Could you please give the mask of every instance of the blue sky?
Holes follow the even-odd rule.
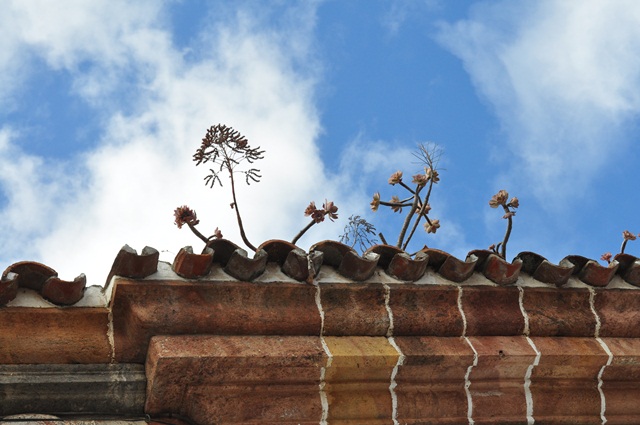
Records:
[[[208,127],[221,122],[235,128],[267,152],[260,165],[263,181],[238,191],[249,240],[256,244],[273,238],[290,240],[309,220],[302,213],[310,201],[334,200],[339,207],[340,219],[315,226],[297,243],[304,249],[323,239],[337,239],[351,214],[363,215],[391,240],[396,239],[403,217],[385,209],[373,214],[368,205],[377,190],[385,201],[400,191],[386,183],[390,173],[402,169],[407,177],[422,170],[411,154],[419,143],[434,142],[443,148],[440,178],[431,198],[431,215],[443,225],[435,235],[418,232],[409,250],[428,245],[464,258],[467,252],[501,241],[506,222],[487,202],[501,188],[520,199],[507,257],[533,250],[556,262],[571,253],[598,259],[605,251],[618,252],[623,229],[640,232],[637,216],[640,149],[637,145],[640,96],[640,6],[636,1],[491,1],[232,1],[135,1],[8,2],[0,18],[0,261],[6,267],[18,260],[38,260],[52,266],[67,280],[86,272],[90,284],[102,284],[119,248],[126,243],[139,250],[152,245],[169,262],[182,246],[202,247],[199,239],[173,225],[172,210],[185,203],[197,211],[204,234],[219,226],[226,237],[240,244],[228,187],[208,189],[202,181],[207,169],[194,166],[191,157]],[[631,241],[626,252],[640,253]]]

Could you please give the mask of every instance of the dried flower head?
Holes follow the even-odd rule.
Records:
[[[519,207],[519,201],[517,197],[513,197],[509,202],[507,205],[508,207],[517,208]]]
[[[439,174],[436,170],[434,170],[431,168],[425,168],[425,174],[427,178],[427,179],[431,179],[433,183],[437,183],[440,181]]]
[[[636,235],[635,235],[627,230],[626,230],[624,231],[623,232],[623,236],[624,240],[628,241],[631,240],[631,241],[636,240]]]
[[[500,190],[498,193],[493,196],[489,202],[490,207],[492,208],[496,208],[500,206],[505,205],[509,195],[507,194],[509,193],[504,190]],[[517,202],[517,198],[514,198],[516,201]]]
[[[508,212],[503,215],[503,219],[507,219],[512,217],[515,216],[516,213],[512,211],[510,211]]]
[[[305,210],[304,215],[307,216],[312,216],[313,214],[317,209],[314,201],[311,201],[310,203]]]
[[[400,200],[398,196],[394,195],[393,195],[390,202],[395,205],[392,205],[391,208],[394,213],[395,212],[402,212],[401,200]]]
[[[608,253],[604,253],[601,257],[601,260],[608,262],[606,263],[611,263],[612,258],[612,254],[610,252],[606,252]]]
[[[216,227],[216,229],[214,231],[213,237],[217,239],[222,239],[223,237],[223,235],[220,229]]]
[[[402,182],[402,180],[403,172],[399,170],[392,174],[388,180],[388,183],[392,185],[394,185]]]
[[[380,204],[380,194],[381,193],[377,192],[373,194],[373,199],[370,204],[372,211],[377,211]]]
[[[323,205],[325,215],[328,215],[330,220],[333,221],[338,218],[338,213],[337,215],[338,207],[331,201],[324,200],[326,201]]]
[[[429,203],[428,203],[424,206],[424,210],[422,209],[422,205],[418,205],[418,210],[421,211],[422,211],[422,215],[425,216],[430,212],[432,208],[431,207]]]
[[[425,174],[417,174],[412,177],[412,183],[413,183],[421,187],[426,185],[429,179],[429,177]]]
[[[427,233],[434,233],[434,235],[439,227],[440,229],[440,224],[438,219],[432,219],[425,223],[424,226]]]
[[[175,209],[174,214],[175,220],[175,224],[179,229],[185,224],[193,226],[197,225],[199,222],[195,211],[190,209],[188,206],[184,205]]]

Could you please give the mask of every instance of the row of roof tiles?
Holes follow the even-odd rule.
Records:
[[[227,274],[241,281],[252,281],[264,273],[268,262],[277,263],[286,275],[298,281],[311,283],[323,264],[331,266],[347,279],[357,282],[369,280],[379,267],[394,279],[406,282],[417,282],[426,272],[428,267],[446,279],[458,283],[464,282],[477,271],[499,286],[513,285],[523,272],[538,281],[558,287],[565,285],[572,275],[591,287],[606,287],[616,274],[629,284],[640,287],[640,259],[628,254],[618,254],[608,266],[603,266],[596,261],[577,255],[566,256],[557,266],[540,255],[532,252],[521,252],[509,263],[488,249],[470,251],[464,261],[446,252],[435,249],[425,248],[413,256],[393,246],[383,245],[373,246],[361,255],[347,245],[334,241],[323,241],[312,246],[308,253],[287,241],[271,240],[262,244],[252,258],[241,248],[232,242],[224,239],[215,239],[199,254],[194,253],[191,247],[182,248],[175,257],[172,267],[176,274],[187,279],[198,279],[207,276],[214,264],[219,264]],[[6,269],[0,281],[0,305],[4,305],[16,297],[18,288],[28,288],[37,291],[46,299],[57,305],[73,305],[81,299],[86,285],[86,277],[82,274],[72,281],[61,280],[54,269],[40,263],[26,261],[13,264]],[[155,248],[145,247],[140,254],[125,244],[116,257],[106,283],[115,275],[136,279],[148,277],[158,270],[159,253]]]

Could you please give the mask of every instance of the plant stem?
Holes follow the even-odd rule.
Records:
[[[208,244],[209,240],[208,238],[207,238],[200,232],[191,224],[187,223],[191,231],[199,238],[204,241],[205,244]]]
[[[226,159],[228,169],[230,174],[231,187],[234,206],[240,231],[241,236],[245,245],[255,252],[257,251],[256,247],[251,244],[248,240],[245,233],[243,225],[236,198],[235,187],[233,175],[233,171],[229,158]]]
[[[384,245],[388,245],[388,244],[385,238],[382,233],[381,231],[378,235],[379,236],[381,240]]]
[[[312,220],[311,222],[296,235],[291,242],[291,243],[295,245],[298,240],[314,225],[316,224],[315,220]]]
[[[404,237],[411,221],[412,217],[416,213],[418,203],[420,198],[419,195],[421,188],[419,185],[416,189],[412,206],[410,211],[407,215],[405,219],[404,223],[398,238],[397,244],[396,246],[401,249]]]
[[[427,207],[430,196],[432,190],[433,182],[431,179],[430,182],[427,194],[420,210],[418,216],[415,221],[413,227],[402,248],[405,251],[408,245],[408,244],[412,238],[423,215]]]
[[[508,224],[507,229],[502,243],[501,250],[500,248],[501,252],[500,254],[502,258],[506,260],[506,247],[511,233],[512,227],[512,218],[510,214],[507,219],[508,219]],[[506,213],[510,213],[510,211],[507,207],[503,205],[503,209],[504,209]]]
[[[624,239],[620,249],[620,252],[621,254],[624,253],[627,243],[627,239]]]

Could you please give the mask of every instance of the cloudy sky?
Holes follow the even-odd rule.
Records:
[[[431,194],[431,217],[441,220],[437,234],[417,233],[410,249],[428,246],[446,250],[464,259],[469,250],[500,242],[506,223],[499,211],[489,208],[488,201],[500,188],[521,199],[507,256],[533,250],[556,262],[571,253],[598,259],[604,251],[618,252],[623,229],[639,233],[640,131],[640,3],[633,1],[365,1],[158,1],[74,0],[54,2],[8,0],[0,14],[0,260],[4,268],[19,260],[38,260],[56,269],[65,280],[86,272],[90,284],[102,284],[118,250],[126,243],[140,251],[146,244],[159,250],[169,262],[183,245],[203,246],[189,231],[173,225],[173,210],[184,203],[197,211],[202,232],[210,235],[218,226],[227,238],[240,244],[228,185],[208,189],[203,182],[208,168],[195,166],[191,158],[210,125],[222,123],[233,127],[267,152],[258,165],[263,181],[237,191],[249,239],[256,245],[268,239],[291,239],[309,220],[302,214],[310,201],[333,200],[339,207],[339,220],[316,225],[297,244],[305,249],[319,240],[339,238],[350,214],[363,215],[391,240],[395,240],[404,218],[385,209],[374,213],[368,207],[374,192],[380,191],[383,201],[404,193],[386,183],[390,173],[402,169],[407,177],[422,170],[412,155],[419,143],[436,143],[445,151],[439,162],[441,180]],[[627,252],[638,255],[640,247],[630,243]]]

